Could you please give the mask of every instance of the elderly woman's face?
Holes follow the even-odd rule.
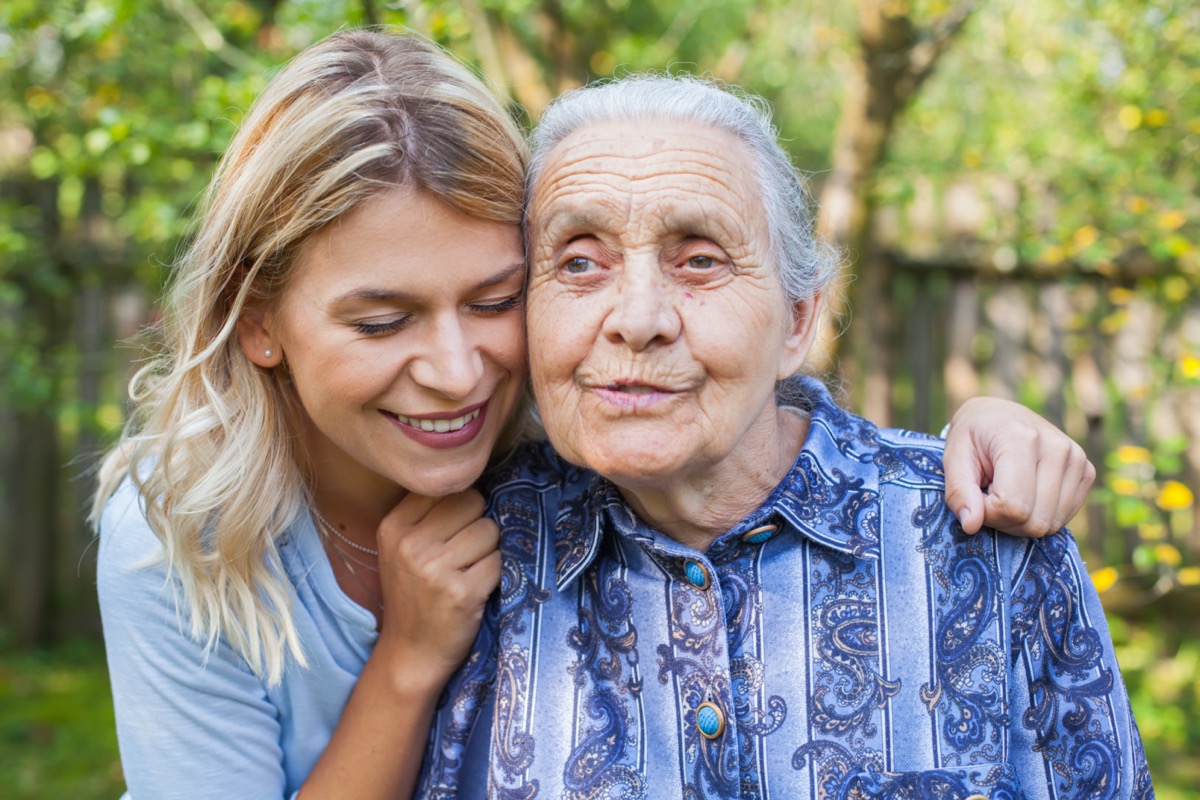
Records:
[[[769,253],[768,230],[751,159],[733,135],[694,124],[621,122],[597,124],[573,133],[552,151],[530,201],[532,265],[527,314],[533,384],[547,432],[560,454],[629,487],[696,478],[728,459],[752,462],[756,448],[779,446],[773,386],[799,368],[810,344],[809,306],[802,304],[797,315],[787,303]]]

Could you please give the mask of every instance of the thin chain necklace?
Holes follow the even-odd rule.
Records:
[[[347,551],[336,541],[331,541],[330,545],[338,550],[340,556],[347,559],[366,570],[373,573],[380,574],[380,569],[378,563],[374,564],[369,563],[356,556],[351,552]]]
[[[381,614],[384,610],[384,605],[382,600],[366,583],[358,574],[342,550],[335,545],[333,549],[336,551],[340,559],[354,580],[366,594],[375,605]]]
[[[354,549],[374,557],[378,558],[380,550],[371,548],[353,541],[343,534],[327,520],[323,516],[315,506],[311,506],[310,509],[319,527],[336,538],[340,541]]]

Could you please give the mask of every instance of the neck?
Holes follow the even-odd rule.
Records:
[[[645,522],[681,544],[701,552],[764,502],[791,469],[807,435],[808,420],[793,409],[775,408],[765,423],[742,439],[735,451],[703,471],[669,481],[656,481],[653,485],[619,486],[623,497]]]
[[[312,441],[310,436],[306,449],[305,469],[309,476],[313,502],[321,515],[347,537],[374,549],[380,522],[408,493],[406,489],[353,461],[340,451],[330,449],[328,440],[320,439]]]

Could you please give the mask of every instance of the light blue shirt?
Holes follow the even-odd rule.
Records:
[[[876,427],[837,408],[819,383],[803,383],[811,428],[794,467],[762,505],[701,553],[681,545],[638,520],[613,485],[556,457],[548,446],[524,452],[491,487],[489,508],[501,525],[504,562],[501,593],[489,609],[473,654],[453,680],[437,716],[419,791],[423,798],[566,800],[628,798],[876,798],[926,800],[1154,797],[1143,751],[1116,663],[1102,609],[1069,532],[1031,541],[984,532],[966,536],[945,504],[940,440]]]
[[[162,564],[148,570],[139,565],[159,555],[162,546],[147,524],[134,488],[128,480],[108,503],[101,521],[98,586],[122,762],[130,796],[135,800],[176,798],[226,800],[279,800],[295,794],[323,752],[377,638],[373,616],[341,592],[317,534],[307,516],[292,526],[280,548],[291,589],[293,617],[309,667],[302,670],[290,657],[280,685],[269,688],[223,640],[211,655],[189,637]]]

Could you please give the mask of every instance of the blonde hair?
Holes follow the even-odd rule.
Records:
[[[162,351],[137,373],[129,386],[133,412],[121,440],[102,464],[91,519],[96,526],[108,500],[127,477],[138,487],[150,526],[162,542],[169,575],[175,576],[192,636],[212,648],[222,635],[260,677],[279,682],[287,653],[306,664],[292,620],[289,591],[277,540],[306,507],[308,491],[295,446],[301,410],[285,369],[259,370],[239,350],[236,322],[248,303],[276,305],[286,289],[297,252],[314,234],[384,190],[399,185],[417,186],[471,217],[517,225],[521,222],[525,160],[522,135],[500,103],[470,71],[439,47],[413,34],[359,30],[338,33],[300,53],[273,79],[257,99],[221,161],[204,199],[199,230],[177,265],[164,316]]]

